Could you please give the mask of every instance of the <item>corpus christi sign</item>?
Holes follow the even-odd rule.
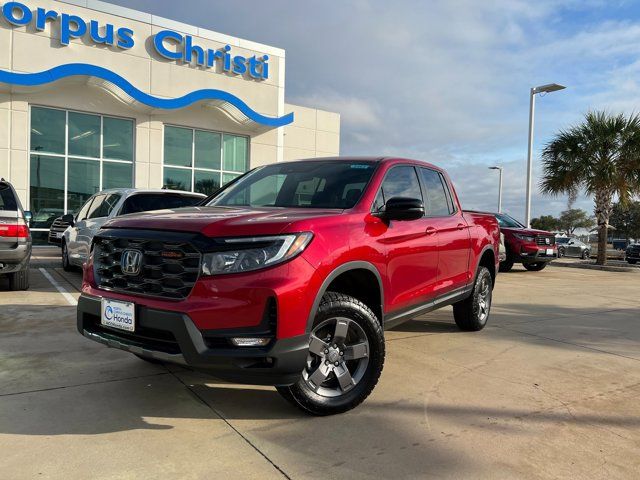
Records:
[[[21,2],[6,2],[2,7],[2,17],[8,22],[16,26],[31,26],[38,31],[44,31],[53,24],[57,24],[60,32],[59,40],[61,45],[68,46],[72,38],[83,38],[96,44],[106,45],[125,50],[133,48],[136,42],[134,29],[126,27],[117,27],[110,23],[101,23],[95,19],[87,21],[78,15],[72,15],[42,8],[33,10]],[[268,55],[246,57],[241,55],[233,55],[229,44],[219,49],[204,48],[194,43],[194,37],[169,30],[162,30],[152,36],[153,47],[162,57],[184,63],[197,65],[206,68],[216,68],[226,73],[237,75],[247,75],[250,79],[263,80],[269,77]]]

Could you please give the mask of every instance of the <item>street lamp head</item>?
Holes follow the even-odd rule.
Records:
[[[492,166],[487,168],[490,168],[488,169],[495,170],[501,170],[504,168],[501,166]]]
[[[562,85],[554,83],[550,84],[548,84],[540,86],[535,87],[532,89],[534,94],[541,93],[548,93],[560,90],[567,88],[566,87]]]

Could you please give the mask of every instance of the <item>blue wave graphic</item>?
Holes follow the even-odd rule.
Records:
[[[292,123],[294,117],[292,113],[279,117],[271,117],[265,116],[255,111],[239,98],[232,94],[218,89],[204,89],[195,91],[178,98],[170,99],[156,97],[141,91],[123,77],[105,68],[93,65],[81,63],[73,63],[58,66],[45,71],[32,73],[19,73],[0,70],[0,82],[10,84],[24,86],[37,86],[50,83],[71,76],[88,76],[97,77],[116,85],[132,98],[150,107],[162,109],[177,109],[186,107],[200,101],[215,100],[226,102],[233,105],[247,117],[255,122],[272,127],[280,127]]]

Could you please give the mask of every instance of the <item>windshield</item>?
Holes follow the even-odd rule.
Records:
[[[523,225],[511,217],[505,214],[496,214],[495,216],[498,222],[500,227],[513,228],[525,228]]]
[[[156,210],[181,208],[195,205],[202,201],[204,197],[166,193],[149,193],[147,194],[136,194],[131,196],[126,199],[122,208],[121,214],[128,214]]]
[[[217,194],[207,205],[212,206],[236,206],[347,209],[354,207],[360,198],[376,167],[376,162],[366,161],[306,161],[270,165],[251,171]]]

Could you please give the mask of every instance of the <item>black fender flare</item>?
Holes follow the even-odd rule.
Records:
[[[324,280],[317,293],[308,316],[306,329],[306,333],[310,333],[312,328],[315,317],[322,299],[332,281],[336,279],[339,275],[352,270],[367,270],[374,274],[377,280],[380,292],[381,303],[380,310],[383,318],[384,316],[384,289],[381,276],[377,268],[371,263],[364,261],[352,261],[343,264],[334,269]],[[384,325],[384,318],[380,319],[382,325]]]

